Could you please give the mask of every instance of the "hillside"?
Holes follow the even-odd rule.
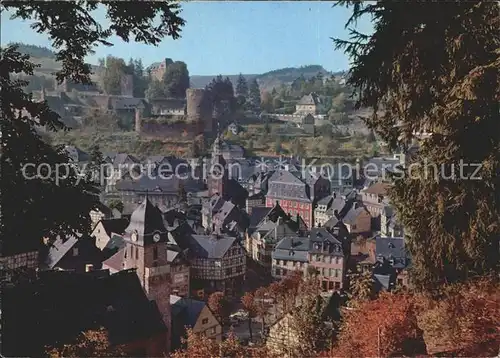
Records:
[[[269,91],[275,88],[279,87],[283,84],[289,84],[298,77],[302,76],[307,79],[317,75],[319,73],[329,77],[332,74],[319,65],[308,65],[308,66],[284,68],[274,70],[260,74],[243,74],[248,82],[256,78],[262,90]],[[60,68],[60,64],[56,61],[54,52],[46,48],[33,45],[17,44],[20,51],[31,56],[31,61],[41,66],[35,70],[35,76],[52,77],[54,72]],[[191,88],[204,88],[217,74],[212,75],[190,75]],[[221,74],[225,77],[229,77],[233,84],[236,84],[239,74]],[[92,66],[94,70],[97,70],[97,66]]]
[[[302,76],[307,79],[317,75],[319,72],[325,76],[330,76],[332,74],[319,65],[311,65],[307,66],[286,68],[274,70],[260,74],[242,74],[249,81],[250,81],[256,78],[262,90],[270,91],[274,88],[280,87],[283,84],[289,84],[298,77]],[[191,81],[192,87],[199,88],[203,88],[217,75],[207,76],[203,76],[191,75]],[[235,74],[229,75],[223,74],[223,76],[227,76],[235,84],[239,75]]]

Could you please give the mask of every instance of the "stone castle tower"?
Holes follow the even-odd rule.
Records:
[[[165,342],[165,352],[169,352],[170,348],[171,320],[170,292],[171,284],[171,279],[170,266],[167,259],[167,252],[168,234],[163,222],[161,211],[151,203],[147,197],[132,214],[129,226],[125,229],[124,239],[126,244],[123,263],[124,269],[130,269],[135,268],[144,289],[149,299],[155,301],[164,322],[168,330]]]
[[[121,83],[121,95],[123,96],[130,97],[134,97],[133,93],[134,87],[133,76],[129,74],[123,74],[120,79]]]
[[[186,90],[186,94],[187,116],[188,121],[197,122],[201,122],[203,125],[203,131],[205,134],[209,134],[213,133],[212,104],[208,94],[206,90],[202,89],[194,89],[190,88]]]

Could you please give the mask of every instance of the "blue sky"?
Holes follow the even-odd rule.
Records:
[[[132,42],[126,43],[118,38],[112,38],[113,47],[98,46],[95,54],[87,58],[90,63],[97,63],[97,58],[104,57],[109,54],[127,59],[140,57],[146,66],[167,57],[186,62],[190,73],[196,75],[234,74],[241,73],[251,74],[260,73],[279,68],[318,64],[331,71],[346,70],[349,65],[349,60],[341,51],[335,51],[330,37],[347,38],[348,32],[343,28],[352,11],[343,7],[332,7],[333,2],[189,2],[182,5],[183,11],[181,16],[187,21],[179,40],[165,39],[156,47]],[[19,20],[9,20],[9,13],[3,13],[1,17],[1,43],[5,44],[11,42],[20,42],[50,47],[50,42],[47,36],[37,34],[29,28],[30,23]],[[373,30],[369,21],[360,21],[357,28],[366,34]],[[96,16],[104,26],[108,24],[103,11],[97,11]]]

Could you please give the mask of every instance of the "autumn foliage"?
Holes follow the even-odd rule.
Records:
[[[111,346],[107,331],[103,328],[96,330],[90,330],[82,333],[73,343],[64,345],[60,347],[48,347],[46,351],[47,355],[53,358],[59,358],[66,357],[70,358],[87,357],[124,357],[128,355],[119,347],[115,347]]]
[[[498,323],[500,319],[500,287],[496,279],[485,278],[477,280],[470,280],[464,283],[445,286],[437,297],[424,294],[398,293],[400,294],[382,293],[376,300],[359,302],[355,309],[347,309],[344,313],[344,321],[336,346],[326,355],[338,357],[396,356],[425,354],[432,355],[439,353],[456,356],[493,356],[498,354],[500,343]]]
[[[213,313],[221,324],[222,326],[226,322],[229,316],[230,312],[230,304],[223,292],[214,292],[209,296],[208,301],[208,306]]]
[[[243,358],[275,358],[263,347],[248,347],[242,346],[234,334],[230,333],[225,341],[219,342],[210,339],[205,336],[196,334],[192,330],[188,329],[187,336],[183,343],[185,343],[187,348],[183,350],[176,351],[170,356],[173,358],[216,358],[220,357]]]
[[[378,299],[371,301],[364,301],[357,305],[356,309],[346,310],[338,344],[332,353],[335,356],[348,357],[391,356],[414,355],[418,353],[424,353],[422,333],[417,324],[417,320],[414,297],[407,294],[396,295],[383,292]]]

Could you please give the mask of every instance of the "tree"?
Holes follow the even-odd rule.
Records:
[[[227,76],[224,80],[221,74],[216,77],[206,86],[206,90],[209,91],[214,108],[219,115],[233,110],[236,102],[234,95],[234,91],[232,83]],[[225,107],[229,104],[229,108]]]
[[[248,152],[251,152],[249,153],[253,152],[254,148],[254,141],[250,139],[248,142],[247,148],[246,148]]]
[[[275,154],[280,154],[282,151],[283,150],[282,145],[282,141],[280,136],[277,136],[274,145],[274,150]]]
[[[498,323],[500,319],[500,314],[498,308],[500,304],[500,287],[496,278],[492,277],[487,277],[469,281],[465,283],[449,285],[442,288],[439,297],[435,298],[425,295],[417,296],[420,312],[418,317],[419,327],[423,328],[425,340],[429,354],[441,352],[453,352],[453,356],[497,356],[500,343],[500,338],[498,334]]]
[[[99,145],[96,144],[91,147],[90,153],[89,164],[87,167],[87,172],[89,176],[88,180],[96,185],[101,186],[105,184],[102,182],[101,173],[102,168],[103,170],[103,166],[104,161],[102,152],[100,150]]]
[[[240,73],[238,77],[236,88],[236,95],[239,97],[243,97],[245,100],[248,96],[248,86],[247,81],[244,76]]]
[[[367,138],[368,143],[372,143],[376,142],[376,139],[375,134],[373,130],[370,130],[370,131]]]
[[[269,310],[268,306],[265,301],[265,300],[269,295],[268,290],[264,287],[260,287],[255,291],[254,295],[256,302],[255,307],[255,311],[256,315],[260,317],[262,325],[261,326],[261,331],[263,335],[265,328],[265,322],[266,316],[269,312]]]
[[[254,111],[258,111],[260,109],[261,103],[261,94],[259,85],[256,79],[255,79],[250,82],[249,89],[249,93],[248,102],[250,109]]]
[[[368,271],[362,272],[357,271],[349,274],[350,283],[349,290],[350,305],[355,306],[364,301],[374,299],[374,282],[372,272]]]
[[[176,61],[168,66],[163,77],[164,97],[185,98],[186,94],[186,90],[189,88],[190,84],[189,72],[185,63],[181,61]]]
[[[107,56],[105,63],[105,67],[101,79],[103,88],[106,93],[114,95],[118,95],[122,94],[122,77],[126,74],[131,74],[131,69],[128,67],[123,59],[111,56]]]
[[[10,209],[3,210],[0,231],[2,242],[2,254],[6,253],[15,246],[24,250],[33,245],[38,245],[41,237],[47,236],[53,238],[60,234],[67,236],[78,233],[87,233],[90,227],[90,211],[98,204],[97,187],[80,178],[72,170],[68,170],[68,177],[64,179],[55,175],[55,166],[68,167],[69,159],[59,148],[53,148],[41,140],[35,129],[44,127],[51,132],[65,128],[57,115],[48,108],[46,103],[35,102],[21,91],[23,84],[10,79],[10,73],[33,75],[34,65],[28,61],[29,56],[21,55],[13,45],[1,49],[0,74],[2,125],[2,206]],[[91,11],[97,9],[98,3],[87,1],[77,3],[5,2],[1,4],[2,10],[11,11],[12,17],[35,21],[32,26],[38,33],[48,33],[61,68],[55,76],[60,84],[65,78],[76,83],[90,83],[91,68],[84,60],[94,46],[99,43],[109,44],[106,40],[115,34],[125,40],[134,39],[140,42],[156,45],[166,36],[177,38],[185,21],[178,16],[180,5],[162,2],[148,3],[138,8],[127,3],[99,3],[107,12],[110,28],[102,27],[91,15]],[[37,174],[32,170],[23,173],[22,167],[30,163],[36,167],[45,162],[45,169],[51,168],[52,175],[45,178],[27,179],[27,175]],[[158,14],[161,18],[159,25],[151,26]],[[31,218],[30,225],[22,225],[27,217]],[[51,204],[51,209],[47,211],[47,203]]]
[[[83,332],[72,344],[66,344],[61,347],[47,347],[46,351],[47,355],[53,358],[59,358],[66,357],[70,358],[87,357],[126,357],[128,356],[121,347],[112,347],[109,341],[108,332],[102,327],[97,330],[91,330]]]
[[[321,126],[318,131],[321,135],[323,138],[327,138],[329,139],[333,138],[333,129],[332,125],[327,123]]]
[[[272,108],[276,111],[278,109],[283,107],[284,105],[282,100],[278,97],[274,97],[272,101]]]
[[[373,108],[373,115],[366,120],[392,149],[408,145],[414,138],[413,131],[427,128],[433,132],[432,136],[421,143],[420,153],[413,158],[421,169],[394,182],[390,197],[405,228],[406,247],[412,258],[412,281],[418,289],[434,289],[446,282],[462,281],[473,276],[498,272],[500,213],[498,168],[500,164],[500,135],[499,106],[500,84],[498,80],[500,39],[496,30],[500,15],[498,4],[494,2],[426,3],[413,3],[410,7],[397,3],[356,3],[347,27],[364,15],[372,16],[375,31],[369,37],[351,30],[351,41],[335,40],[336,48],[343,48],[354,61],[349,73],[348,84],[357,89],[358,99],[355,107]],[[428,163],[432,163],[440,172],[429,173]],[[456,168],[458,162],[475,164],[466,168]],[[470,180],[478,167],[481,180]],[[395,42],[391,34],[395,33],[405,34]],[[453,180],[446,179],[441,173],[454,174]]]
[[[272,97],[269,92],[265,91],[264,91],[262,95],[262,97],[260,107],[262,110],[268,113],[272,113],[274,111],[273,106],[273,101]]]
[[[198,141],[194,140],[190,145],[190,151],[191,155],[193,158],[197,158],[201,156],[201,149],[199,144]]]
[[[148,100],[162,98],[166,95],[165,94],[164,88],[162,82],[155,78],[150,81],[148,86],[145,92],[145,95]]]
[[[301,343],[298,347],[297,356],[308,357],[316,356],[317,353],[328,347],[332,336],[332,331],[325,323],[324,313],[326,306],[326,302],[320,295],[313,293],[309,293],[301,300],[301,304],[293,311],[292,318],[293,326],[297,333]],[[317,280],[314,285],[318,287]]]
[[[299,138],[295,138],[292,143],[292,145],[291,149],[293,154],[299,157],[303,157],[305,154],[305,149],[303,145]]]
[[[208,306],[220,323],[223,327],[229,316],[230,312],[230,304],[222,292],[214,292],[209,296],[208,301]]]
[[[364,302],[354,310],[346,310],[337,344],[330,356],[353,357],[365,357],[414,356],[426,353],[422,332],[417,323],[417,311],[414,296],[404,294],[396,295],[383,292],[377,300]]]
[[[115,209],[119,211],[121,213],[123,213],[124,207],[124,205],[122,201],[115,199],[113,199],[109,201],[107,206],[111,209]]]
[[[272,352],[268,352],[265,347],[257,347],[253,348],[249,347],[245,347],[240,344],[237,338],[231,331],[227,338],[227,339],[221,342],[217,342],[203,335],[196,334],[190,329],[188,329],[187,338],[182,340],[186,347],[185,349],[176,351],[172,354],[172,358],[214,357],[255,358],[277,358]]]
[[[250,340],[252,340],[252,319],[256,316],[257,312],[257,309],[254,295],[252,292],[248,292],[242,296],[241,301],[243,309],[246,312],[248,316],[248,324],[249,330]]]

